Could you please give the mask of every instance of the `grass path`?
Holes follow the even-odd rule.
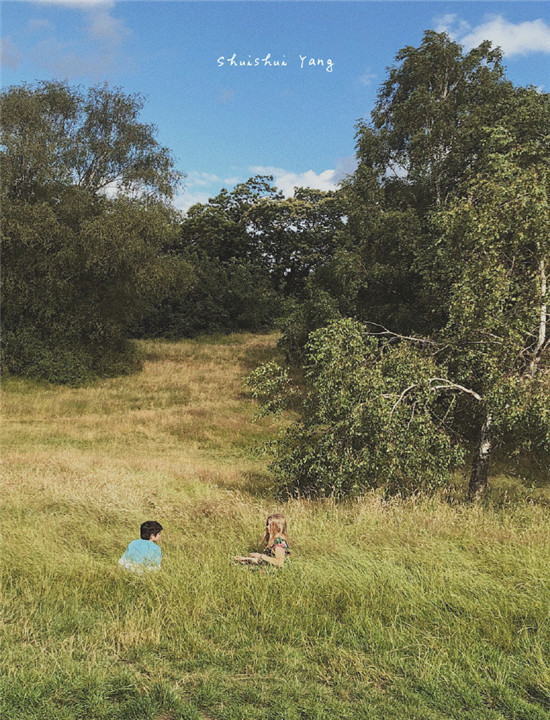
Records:
[[[274,501],[264,459],[251,453],[252,446],[276,432],[275,421],[252,422],[254,407],[241,385],[241,376],[275,353],[273,336],[240,335],[176,343],[142,342],[147,362],[139,375],[102,381],[84,388],[55,388],[15,379],[6,380],[3,398],[3,516],[4,676],[3,717],[18,720],[450,720],[547,720],[550,716],[550,520],[546,508],[522,503],[500,510],[450,505],[437,501],[383,502],[376,494],[349,504]],[[255,547],[267,513],[280,509],[289,517],[294,558],[282,571],[261,573],[231,566],[230,557]],[[153,577],[131,577],[120,571],[115,562],[144,519],[156,519],[163,523],[163,571]]]

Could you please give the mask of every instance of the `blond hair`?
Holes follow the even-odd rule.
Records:
[[[276,513],[271,515],[267,518],[264,539],[265,546],[270,548],[273,544],[275,539],[279,537],[283,538],[288,544],[287,527],[285,516],[279,513]]]

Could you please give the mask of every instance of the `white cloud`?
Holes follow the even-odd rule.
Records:
[[[293,197],[295,187],[307,187],[326,191],[331,190],[336,190],[339,182],[348,174],[352,173],[356,167],[356,160],[354,155],[337,159],[336,169],[329,169],[319,173],[310,170],[302,173],[298,173],[273,166],[248,166],[248,177],[256,175],[270,175],[274,177],[274,185],[287,197]],[[224,188],[231,191],[236,184],[246,181],[241,177],[237,176],[223,178],[213,173],[194,171],[189,171],[186,175],[186,184],[185,191],[179,194],[174,201],[175,208],[185,212],[195,203],[206,203]]]
[[[119,67],[124,61],[120,52],[125,39],[131,32],[125,25],[123,20],[115,17],[112,13],[115,3],[111,0],[35,0],[40,4],[47,4],[65,7],[70,11],[82,13],[84,18],[84,38],[67,38],[59,39],[55,34],[55,27],[49,20],[33,19],[28,24],[28,32],[49,31],[49,36],[38,43],[29,52],[31,59],[41,67],[63,78],[68,79],[79,76],[103,77],[116,66]]]
[[[186,189],[183,193],[178,194],[174,199],[173,204],[179,210],[183,212],[187,212],[191,206],[197,203],[207,203],[209,199],[218,194],[218,192],[212,192],[210,193],[202,191],[194,192]]]
[[[88,11],[88,32],[91,38],[98,41],[108,43],[112,45],[120,45],[126,36],[130,34],[130,30],[124,25],[124,21],[114,17],[110,14],[111,4],[99,5],[99,4],[91,7]]]
[[[334,177],[333,179],[335,183],[340,183],[348,175],[354,173],[358,165],[356,155],[351,155],[344,157],[338,158],[336,162],[336,168],[334,172]]]
[[[239,181],[239,178],[229,178],[224,180],[216,174],[192,170],[186,173],[185,184],[185,188],[182,192],[178,194],[174,200],[174,206],[181,211],[185,212],[193,205],[197,203],[207,203],[209,199],[214,197],[221,191],[222,187],[233,185]]]
[[[458,34],[463,34],[469,31],[471,27],[466,21],[459,19],[457,15],[450,13],[437,18],[436,17],[434,22],[436,23],[435,28],[436,32],[445,32],[455,39]]]
[[[370,67],[365,70],[365,72],[360,76],[359,80],[362,85],[366,87],[370,86],[377,76],[375,73],[372,73]]]
[[[500,15],[475,28],[461,40],[466,47],[475,47],[487,38],[495,45],[500,46],[504,54],[509,56],[518,54],[524,55],[536,52],[550,53],[550,27],[541,19],[520,23],[516,25],[507,21]]]
[[[4,67],[16,70],[20,65],[22,56],[20,51],[8,36],[1,39],[0,64]]]
[[[221,179],[217,175],[209,173],[203,172],[192,171],[186,174],[186,182],[187,186],[208,186],[212,184],[221,182]]]
[[[485,40],[490,40],[493,46],[499,46],[506,56],[531,54],[537,52],[550,53],[550,27],[541,19],[521,22],[515,24],[507,20],[501,15],[487,15],[482,23],[474,27],[469,26],[465,21],[459,19],[457,15],[452,14],[436,19],[436,30],[440,32],[444,31],[457,40],[467,49],[475,47]]]
[[[287,198],[293,195],[295,187],[307,187],[327,191],[337,189],[336,171],[333,169],[326,170],[320,173],[315,173],[312,169],[302,173],[297,173],[280,168],[268,166],[253,166],[248,169],[254,174],[271,175],[274,177],[274,183],[277,188],[282,191]]]

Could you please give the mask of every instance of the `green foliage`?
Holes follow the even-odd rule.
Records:
[[[546,458],[546,465],[549,470],[548,455],[550,451],[550,383],[548,377],[540,377],[529,379],[512,375],[502,379],[490,394],[490,402],[495,417],[496,433],[504,452],[512,456],[529,455],[535,460]]]
[[[434,373],[455,383],[456,407],[449,419],[455,431],[478,442],[473,468],[481,469],[471,487],[474,495],[485,486],[491,448],[506,438],[520,447],[546,448],[548,435],[547,414],[532,409],[550,402],[547,379],[549,346],[548,295],[550,256],[549,168],[550,162],[550,95],[527,88],[516,88],[505,78],[499,53],[486,42],[468,53],[445,35],[427,31],[420,46],[403,48],[380,91],[370,122],[359,122],[357,137],[358,170],[344,183],[342,192],[347,222],[338,249],[325,265],[317,267],[308,285],[312,305],[293,315],[285,327],[282,345],[288,358],[302,363],[309,334],[337,315],[357,319],[379,337],[408,346],[413,356],[421,347],[423,360],[441,368]],[[532,429],[524,433],[524,422]]]
[[[337,302],[332,295],[323,290],[317,289],[308,293],[305,299],[301,302],[296,304],[293,309],[289,310],[282,323],[282,336],[278,344],[284,352],[288,362],[301,364],[305,357],[306,346],[310,332],[323,327],[336,320],[341,318]]]
[[[479,139],[480,129],[497,121],[513,96],[513,86],[504,76],[500,50],[486,41],[466,54],[460,45],[445,34],[427,30],[418,49],[409,45],[396,54],[397,64],[390,68],[386,81],[382,84],[372,116],[372,125],[362,122],[358,126],[358,152],[361,159],[380,179],[387,199],[396,207],[411,206],[421,215],[434,204],[440,205],[462,179],[483,152]]]
[[[266,272],[256,265],[235,259],[220,261],[198,252],[186,252],[173,258],[190,264],[193,269],[193,280],[191,284],[173,288],[164,299],[150,308],[145,318],[135,327],[135,335],[142,337],[165,337],[169,338],[190,337],[209,332],[259,331],[271,327],[274,319],[281,313],[281,298],[273,289]]]
[[[188,260],[194,266],[195,278],[192,288],[175,289],[163,302],[152,308],[147,318],[136,330],[138,335],[175,337],[190,336],[205,332],[225,332],[239,330],[262,330],[273,326],[285,307],[304,295],[307,279],[315,268],[332,256],[336,246],[336,233],[343,225],[341,204],[335,194],[304,188],[295,188],[294,197],[285,199],[272,184],[272,176],[256,176],[237,186],[230,192],[224,189],[207,203],[192,206],[181,224],[180,234],[167,251],[174,257]]]
[[[60,83],[41,83],[34,88],[26,86],[10,88],[2,97],[2,248],[3,364],[6,371],[58,383],[78,383],[90,377],[133,371],[140,365],[136,352],[127,339],[130,327],[145,313],[153,298],[159,298],[174,285],[187,284],[190,274],[189,263],[164,257],[163,248],[175,236],[177,216],[162,199],[170,195],[178,176],[165,149],[159,147],[153,136],[153,128],[136,122],[141,100],[104,87],[91,88],[87,93]],[[106,196],[104,189],[115,182],[119,191],[114,198]]]
[[[229,193],[225,188],[215,197],[203,204],[198,203],[190,208],[182,224],[180,238],[174,245],[174,251],[186,251],[191,250],[204,253],[209,258],[224,261],[236,260],[256,264],[262,264],[262,251],[248,230],[248,211],[264,198],[279,200],[283,198],[272,185],[273,178],[269,176],[256,176],[243,183],[239,184]]]
[[[461,450],[450,437],[446,424],[455,402],[441,397],[441,392],[453,388],[433,361],[404,346],[394,347],[369,336],[361,325],[350,320],[341,320],[311,334],[307,347],[303,387],[297,387],[290,380],[286,371],[272,364],[256,370],[247,380],[255,396],[264,402],[264,411],[277,412],[290,406],[298,409],[299,419],[288,427],[274,445],[276,458],[272,466],[283,492],[295,495],[358,495],[370,488],[384,486],[391,492],[404,493],[432,489],[446,481],[454,464],[462,458]]]
[[[548,384],[548,270],[550,266],[550,206],[548,200],[549,181],[547,140],[535,144],[502,127],[487,130],[487,144],[492,150],[486,161],[486,167],[466,181],[446,208],[433,216],[440,238],[431,263],[431,282],[448,308],[448,321],[439,336],[445,345],[442,354],[456,380],[474,389],[483,397],[482,410],[491,414],[494,424],[493,437],[496,442],[506,439],[515,452],[547,449],[550,430],[548,414],[542,409],[550,403],[550,390]],[[550,120],[550,104],[546,98],[539,102]]]
[[[274,288],[286,296],[302,296],[307,279],[313,271],[332,257],[338,245],[338,233],[344,227],[342,203],[337,193],[296,187],[293,197],[283,199],[279,196],[263,197],[248,210],[246,217],[247,229],[259,254],[259,259],[267,268]]]
[[[94,193],[113,185],[126,192],[171,197],[182,176],[175,168],[170,152],[155,140],[156,129],[154,125],[140,123],[138,117],[143,105],[143,99],[139,94],[127,95],[117,88],[111,89],[105,84],[92,87],[85,91],[62,82],[43,82],[32,85],[11,86],[2,96],[2,143],[6,148],[1,157],[3,191],[10,197],[29,199],[55,193],[59,187],[76,185]]]

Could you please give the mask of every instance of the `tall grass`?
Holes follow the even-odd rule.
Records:
[[[239,336],[172,343],[143,342],[147,362],[139,376],[102,381],[81,389],[57,388],[9,378],[4,389],[3,593],[4,597],[4,717],[22,720],[332,719],[429,720],[539,720],[550,717],[550,553],[550,521],[546,507],[522,502],[491,507],[452,505],[437,499],[386,501],[376,494],[348,503],[273,500],[265,460],[250,452],[257,441],[270,437],[276,429],[275,421],[252,422],[255,408],[242,389],[241,377],[258,362],[274,354],[274,336]],[[231,557],[257,546],[267,512],[282,511],[289,518],[293,556],[282,571],[256,571],[231,565]],[[155,575],[133,576],[120,570],[116,562],[144,519],[158,519],[163,525],[163,570]]]

